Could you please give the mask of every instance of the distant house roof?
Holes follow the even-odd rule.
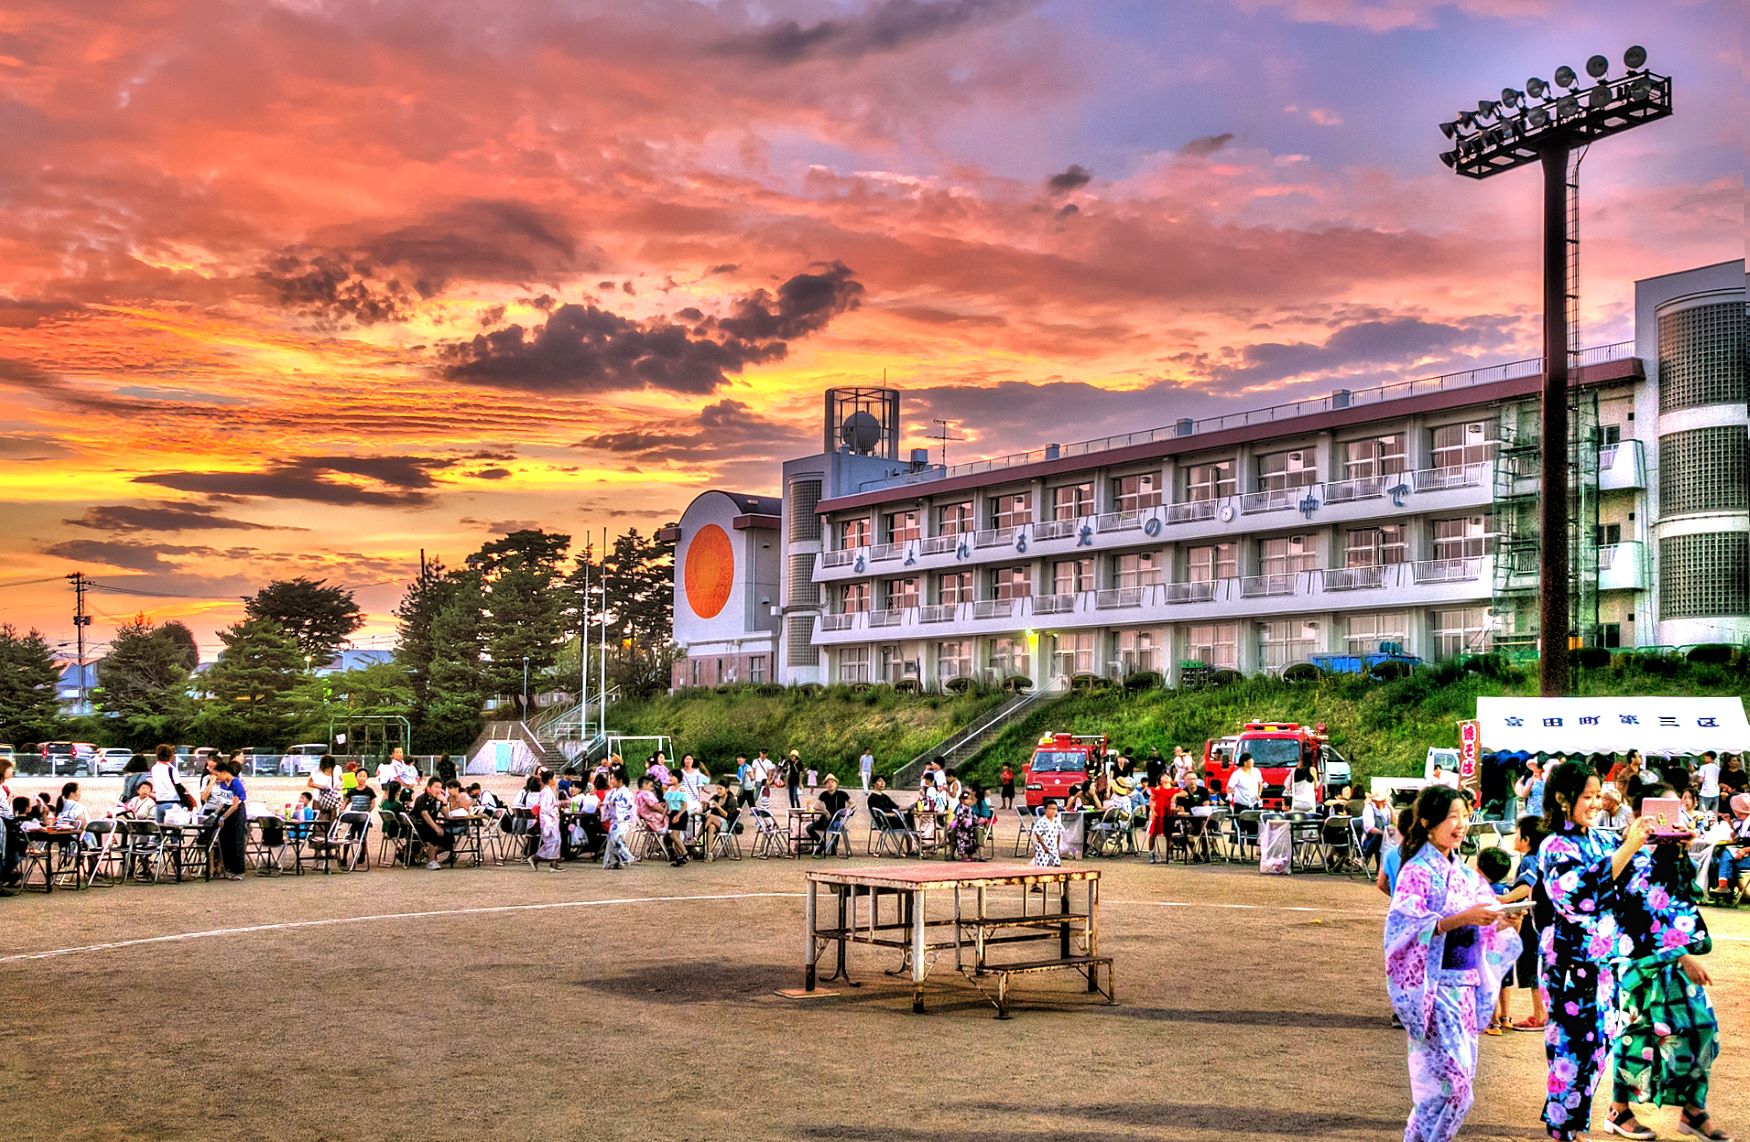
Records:
[[[81,686],[80,678],[81,668],[75,661],[62,664],[56,690],[75,694]],[[84,685],[87,690],[95,689],[98,685],[97,666],[96,662],[88,662],[83,667]]]
[[[393,660],[393,652],[388,650],[351,648],[342,650],[327,665],[316,669],[315,672],[319,677],[388,663]]]

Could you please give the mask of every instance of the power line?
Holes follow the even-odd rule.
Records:
[[[61,576],[51,576],[49,577],[0,582],[0,589],[63,581]]]
[[[88,581],[88,585],[90,589],[120,594],[162,598],[175,598],[205,601],[224,600],[235,598],[237,596],[209,594],[205,595],[156,591],[137,588],[119,587]]]

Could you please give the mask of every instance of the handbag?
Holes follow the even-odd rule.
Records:
[[[314,804],[321,815],[337,815],[343,802],[339,790],[329,789],[319,790]]]

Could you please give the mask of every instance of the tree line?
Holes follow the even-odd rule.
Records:
[[[491,704],[508,717],[523,716],[525,667],[531,695],[568,699],[578,691],[581,651],[588,653],[593,687],[600,676],[604,629],[608,680],[630,697],[666,688],[672,661],[672,545],[631,528],[605,551],[573,550],[569,535],[526,529],[486,542],[454,568],[426,560],[396,606],[397,638],[392,660],[334,673],[325,669],[365,620],[350,589],[305,577],[274,581],[244,600],[244,618],[218,632],[222,648],[216,660],[201,670],[196,638],[182,621],[155,623],[142,615],[120,626],[97,666],[90,716],[66,716],[55,697],[60,668],[42,634],[0,625],[0,739],[18,744],[67,738],[140,748],[163,741],[276,751],[293,741],[326,741],[331,721],[344,717],[394,715],[410,719],[416,752],[459,751],[475,739]]]

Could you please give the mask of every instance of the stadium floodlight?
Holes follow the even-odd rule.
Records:
[[[1575,149],[1673,113],[1671,78],[1642,70],[1648,59],[1645,49],[1636,45],[1623,54],[1630,77],[1608,80],[1609,62],[1603,55],[1588,58],[1585,72],[1596,83],[1581,91],[1579,74],[1565,65],[1554,71],[1554,87],[1535,75],[1526,80],[1523,90],[1503,88],[1500,100],[1480,99],[1476,112],[1462,112],[1439,128],[1454,145],[1438,155],[1442,163],[1459,175],[1480,180],[1534,163],[1543,167],[1544,373],[1542,384],[1539,590],[1540,692],[1547,697],[1568,694],[1570,681],[1569,434],[1569,360],[1568,299],[1578,285],[1570,281],[1568,217],[1571,155]]]

